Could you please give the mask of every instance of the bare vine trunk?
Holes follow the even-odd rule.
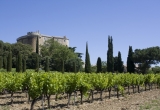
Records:
[[[50,109],[50,99],[51,95],[46,95],[48,104],[48,108]]]
[[[13,92],[11,90],[11,104],[13,104]]]
[[[111,96],[111,87],[108,88],[109,94],[109,100]]]
[[[71,95],[73,93],[68,93],[67,97],[68,95],[68,100],[67,107],[69,107]]]

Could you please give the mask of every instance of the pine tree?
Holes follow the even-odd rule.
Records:
[[[39,37],[37,35],[36,46],[36,52],[39,56]]]
[[[45,66],[45,72],[49,72],[49,57],[46,57]]]
[[[112,36],[108,36],[108,45],[107,58],[107,71],[110,72],[114,72],[114,63],[113,50],[113,41]]]
[[[91,69],[90,58],[88,50],[88,43],[86,43],[86,51],[85,64],[85,72],[87,73],[91,73]]]
[[[97,62],[97,73],[103,72],[102,71],[102,64],[101,59],[102,58],[98,57]]]
[[[35,71],[38,72],[39,72],[39,57],[37,53],[36,60]]]
[[[129,50],[127,60],[127,72],[132,73],[136,72],[135,71],[135,66],[133,60],[133,53],[132,46],[129,46]]]
[[[118,72],[121,73],[123,72],[123,63],[121,57],[121,52],[119,50],[118,55]]]
[[[11,72],[12,68],[12,56],[11,47],[9,47],[9,54],[7,60],[7,72]]]
[[[26,72],[26,58],[23,58],[23,72]]]

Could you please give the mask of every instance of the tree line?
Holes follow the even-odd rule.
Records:
[[[135,49],[135,51],[132,50],[132,46],[129,46],[127,61],[127,65],[125,67],[124,65],[121,57],[121,53],[122,52],[118,51],[118,56],[113,57],[113,41],[112,36],[108,36],[108,42],[107,59],[106,68],[104,71],[102,64],[103,64],[100,57],[97,58],[96,71],[97,73],[102,72],[123,73],[123,72],[136,73],[141,73],[145,74],[149,72],[158,73],[160,72],[160,67],[157,66],[151,69],[151,65],[156,64],[158,64],[160,61],[160,47],[158,46],[150,47],[142,49]],[[86,71],[87,73],[91,73],[91,71],[92,70],[87,68],[91,68],[90,61],[89,57],[87,55],[89,55],[88,50],[88,45],[87,43],[86,49],[86,57],[85,61],[87,65],[84,67],[88,70],[91,70],[89,71],[90,72]]]
[[[151,70],[150,69],[151,65],[154,64],[158,64],[160,61],[160,47],[158,46],[141,49],[135,49],[133,52],[132,47],[133,46],[129,46],[127,61],[127,65],[125,67],[124,65],[121,57],[121,53],[119,50],[117,56],[113,56],[113,40],[112,36],[108,36],[108,40],[107,61],[101,61],[100,57],[97,58],[97,62],[96,66],[92,66],[90,62],[90,58],[88,46],[88,41],[86,44],[85,62],[83,63],[82,59],[81,60],[83,53],[77,52],[76,51],[76,47],[67,47],[63,45],[60,44],[52,39],[46,41],[44,45],[39,45],[39,37],[37,37],[36,48],[36,52],[32,52],[32,48],[31,46],[27,44],[17,43],[12,44],[8,43],[4,43],[3,41],[0,41],[0,69],[3,68],[7,71],[9,72],[13,69],[11,68],[16,68],[16,72],[25,72],[27,68],[28,69],[35,69],[36,73],[37,72],[41,69],[40,68],[47,72],[50,71],[61,71],[62,73],[67,72],[84,72],[88,73],[95,72],[99,73],[101,72],[124,73],[122,72],[137,73],[147,73],[148,71],[152,72],[157,73],[160,71],[160,67],[156,67]],[[83,64],[86,66],[83,69]]]
[[[81,57],[82,59],[82,53],[74,51],[76,50],[76,47],[67,47],[60,44],[52,39],[47,41],[43,46],[39,45],[39,39],[37,36],[36,47],[36,52],[32,52],[33,50],[31,46],[27,44],[23,44],[19,42],[17,43],[12,44],[8,43],[4,43],[3,41],[0,41],[0,70],[2,67],[4,71],[5,70],[9,72],[13,70],[11,69],[14,68],[16,69],[16,72],[25,72],[27,68],[28,69],[35,69],[36,73],[37,72],[41,69],[47,72],[50,71],[72,72],[77,72],[82,71],[82,67],[83,63]]]

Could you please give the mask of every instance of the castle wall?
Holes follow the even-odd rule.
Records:
[[[33,48],[33,52],[36,52],[36,44],[37,36],[33,36],[31,41],[31,45]]]
[[[69,40],[64,37],[64,38],[53,37],[55,38],[53,39],[61,44],[69,47]]]
[[[19,37],[17,40],[17,42],[20,42],[24,44],[28,44],[32,46],[33,50],[33,52],[36,52],[36,41],[38,36],[39,38],[39,45],[43,45],[45,42],[46,41],[52,38],[55,38],[53,39],[61,44],[69,47],[69,39],[68,39],[64,36],[65,37],[60,37],[48,36],[42,35],[38,32],[28,32],[27,35]]]
[[[37,36],[23,36],[23,37],[17,40],[17,42],[20,42],[24,44],[28,44],[32,46],[33,50],[34,53],[36,50],[36,46],[35,48],[36,44]]]

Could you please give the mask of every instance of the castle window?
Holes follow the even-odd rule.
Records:
[[[65,40],[64,41],[65,43]]]

